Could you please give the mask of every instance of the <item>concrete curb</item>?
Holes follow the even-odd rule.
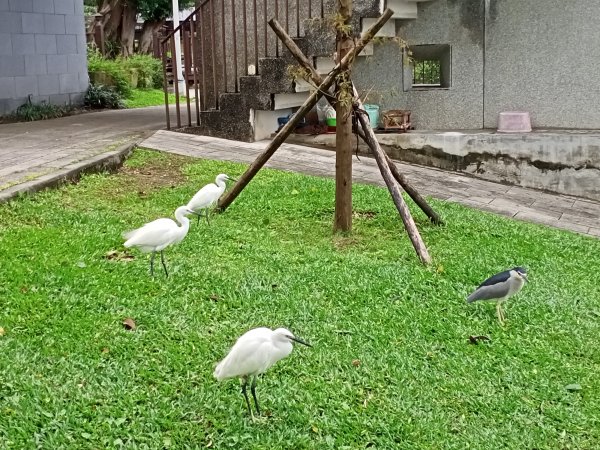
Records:
[[[137,145],[137,142],[132,142],[120,146],[115,150],[106,152],[86,160],[70,164],[54,172],[39,177],[33,180],[18,184],[1,191],[0,192],[0,204],[5,203],[17,197],[24,195],[30,195],[45,189],[54,188],[67,183],[76,181],[80,179],[81,175],[91,173],[96,173],[106,171],[113,171],[119,168]]]

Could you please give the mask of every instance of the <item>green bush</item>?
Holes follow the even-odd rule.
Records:
[[[121,60],[104,58],[99,51],[92,49],[88,49],[88,70],[90,78],[95,84],[109,85],[114,86],[115,90],[123,97],[127,97],[131,94],[131,90],[128,71]]]
[[[85,106],[95,109],[109,108],[112,109],[121,109],[126,107],[121,96],[116,90],[110,87],[99,84],[95,84],[91,83],[89,86],[84,99]]]
[[[138,88],[146,89],[155,88],[162,88],[163,82],[163,70],[161,61],[149,55],[135,55],[126,59],[122,59],[121,62],[127,70],[135,69],[138,73]]]
[[[114,86],[116,91],[125,98],[129,98],[131,94],[132,85],[132,79],[137,78],[137,87],[144,89],[157,88],[161,88],[163,83],[163,73],[161,61],[149,55],[135,55],[128,58],[119,57],[115,59],[103,57],[98,50],[90,48],[88,51],[88,70],[91,80],[96,84],[108,85]]]
[[[12,120],[19,121],[32,121],[56,118],[65,116],[71,112],[72,108],[67,106],[63,106],[50,104],[43,101],[41,103],[33,104],[29,98],[28,102],[18,107],[16,111],[7,116]]]

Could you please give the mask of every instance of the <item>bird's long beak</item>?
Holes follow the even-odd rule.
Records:
[[[237,182],[237,179],[230,177],[228,177],[228,181],[232,181]]]
[[[312,345],[304,341],[303,340],[296,337],[290,337],[290,339],[298,343],[305,345],[305,346],[312,347]]]
[[[527,284],[529,282],[528,280],[528,276],[525,274],[521,274],[521,276]]]

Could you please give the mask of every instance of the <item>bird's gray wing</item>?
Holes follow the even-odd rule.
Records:
[[[504,297],[508,291],[508,287],[507,283],[499,283],[501,284],[487,285],[483,285],[479,287],[467,298],[467,302],[470,303],[475,301],[486,300],[498,299]]]

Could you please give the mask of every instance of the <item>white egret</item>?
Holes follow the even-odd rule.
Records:
[[[224,192],[226,188],[226,181],[237,181],[225,174],[219,174],[216,178],[214,183],[207,184],[198,191],[187,204],[187,206],[191,211],[198,216],[198,223],[202,212],[204,209],[207,222],[208,225],[209,221],[209,208],[215,204]]]
[[[255,391],[258,375],[262,374],[278,361],[286,357],[291,353],[293,348],[292,341],[311,347],[308,343],[296,337],[288,330],[284,328],[279,328],[274,331],[265,327],[260,327],[247,332],[238,339],[225,358],[217,365],[213,375],[219,381],[240,376],[242,385],[242,392],[246,401],[249,412],[252,416],[252,412],[247,392],[248,379],[252,377],[251,390],[257,412],[260,416],[260,410]]]
[[[167,277],[168,273],[164,260],[163,250],[170,245],[180,242],[185,237],[189,230],[190,222],[186,215],[194,213],[187,206],[181,206],[175,210],[175,217],[180,225],[171,219],[167,218],[161,218],[148,223],[140,228],[123,233],[123,238],[127,240],[123,245],[128,248],[133,247],[139,248],[144,253],[152,252],[150,263],[150,267],[151,275],[153,275],[153,263],[156,251],[160,251],[162,265]]]

